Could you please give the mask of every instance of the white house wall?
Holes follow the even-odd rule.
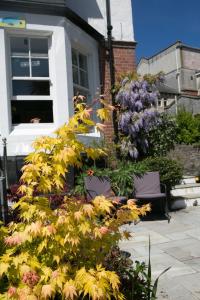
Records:
[[[12,128],[11,121],[10,103],[11,97],[10,82],[11,84],[10,59],[8,45],[8,35],[14,30],[4,29],[0,29],[0,88],[1,92],[0,103],[1,110],[0,114],[0,135],[7,138],[8,146],[8,156],[22,155],[26,155],[32,150],[31,145],[35,138],[43,135],[52,134],[57,128],[65,123],[69,118],[73,111],[73,105],[72,101],[73,93],[72,65],[71,52],[71,47],[77,45],[85,51],[91,58],[92,78],[88,77],[91,83],[91,93],[94,95],[99,83],[98,48],[98,43],[92,38],[79,28],[64,18],[44,15],[24,14],[20,14],[20,17],[26,19],[27,25],[25,30],[15,30],[15,34],[28,35],[40,33],[52,35],[52,44],[50,52],[50,73],[52,81],[52,94],[54,117],[54,124],[21,124]],[[19,13],[4,12],[0,11],[0,17],[19,17]],[[2,154],[2,145],[0,145],[0,154]]]
[[[132,5],[131,0],[110,0],[111,6],[111,18],[113,29],[113,38],[118,41],[134,41],[133,19],[132,14]],[[106,37],[107,35],[106,9],[106,0],[66,0],[66,5],[68,6],[78,14],[84,19],[92,26],[98,31]]]

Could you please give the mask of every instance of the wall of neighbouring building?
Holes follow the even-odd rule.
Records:
[[[163,72],[166,74],[167,74],[177,69],[176,61],[175,46],[174,44],[173,46],[158,54],[149,59],[148,60],[148,65],[149,65],[148,69],[148,73],[152,74],[156,74],[162,71]],[[144,75],[143,71],[144,72],[146,73],[146,66],[145,69],[142,65],[147,63],[145,61],[141,62],[142,63],[138,65],[138,69],[137,70],[139,74]]]
[[[193,49],[182,49],[181,52],[182,65],[184,68],[196,70],[200,70],[200,51]]]
[[[186,90],[191,91],[197,91],[197,84],[196,75],[196,71],[194,68],[193,70],[191,69],[182,68],[180,74],[181,80],[180,78],[181,84],[181,89],[182,91]]]
[[[194,114],[199,114],[200,112],[200,97],[191,96],[187,96],[181,95],[183,96],[179,96],[177,101],[178,107],[178,109],[180,109],[184,107],[186,111],[188,111]],[[166,112],[170,114],[175,115],[176,113],[176,104],[174,103],[173,105],[166,109]]]
[[[174,159],[178,161],[183,165],[184,171],[184,175],[192,175],[196,176],[200,174],[200,149],[191,145],[176,145],[175,149],[171,151],[168,155],[171,159]]]

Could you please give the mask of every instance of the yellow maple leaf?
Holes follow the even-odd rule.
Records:
[[[76,297],[77,295],[76,288],[73,280],[70,280],[66,282],[64,286],[63,293],[65,297],[65,299],[68,299],[73,300],[75,296]]]
[[[52,297],[52,296],[54,292],[54,291],[53,287],[49,284],[45,285],[42,286],[41,294],[42,298],[47,299],[51,297]]]
[[[0,263],[0,277],[4,274],[6,274],[9,267],[9,263],[2,263],[4,262]]]
[[[98,196],[96,197],[95,197],[93,201],[92,201],[95,207],[100,211],[110,213],[111,209],[113,208],[113,204],[103,196]]]
[[[74,213],[74,216],[77,221],[81,220],[83,216],[83,213],[80,211],[78,211]]]
[[[94,209],[92,205],[90,204],[86,204],[84,205],[83,205],[82,209],[84,214],[85,214],[90,217],[93,215],[94,215]]]
[[[85,222],[81,224],[80,223],[79,228],[80,232],[84,234],[85,236],[86,233],[90,233],[91,231],[91,229],[89,223]]]
[[[101,108],[97,110],[97,115],[102,121],[106,121],[110,120],[111,116],[110,111],[106,108]]]
[[[40,221],[37,221],[34,223],[35,222],[31,223],[32,224],[28,227],[28,231],[34,235],[35,236],[36,236],[41,232],[42,224]]]
[[[125,230],[124,232],[123,230],[123,235],[125,239],[128,239],[132,237],[131,233],[130,232]]]

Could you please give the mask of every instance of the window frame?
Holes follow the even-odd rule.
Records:
[[[55,119],[54,102],[55,98],[52,80],[53,76],[51,65],[52,60],[53,62],[52,44],[53,32],[44,30],[9,30],[6,35],[6,43],[8,52],[7,57],[8,73],[8,77],[9,97],[8,101],[10,108],[9,107],[10,117],[10,131],[13,132],[18,129],[22,130],[38,128],[38,129],[47,128],[55,128]],[[48,41],[48,57],[49,77],[28,77],[12,76],[12,64],[11,41],[11,37],[17,38],[17,37],[21,38],[25,38],[32,39],[30,38],[42,39],[46,38]],[[18,101],[16,100],[24,101],[28,101],[30,100],[39,101],[37,102],[47,100],[52,101],[52,107],[53,121],[46,123],[12,123],[11,101]],[[23,95],[13,96],[13,79],[31,81],[49,81],[49,95]],[[36,59],[40,56],[35,56]]]
[[[76,68],[78,71],[78,81],[79,83],[75,83],[74,80],[74,78],[72,78],[73,82],[73,91],[74,89],[74,88],[82,90],[90,97],[92,96],[91,91],[90,83],[89,79],[90,75],[89,72],[89,58],[88,54],[87,54],[83,51],[72,46],[72,75],[73,73],[73,68]],[[88,87],[83,86],[80,84],[80,71],[84,72],[87,76],[87,79]],[[80,54],[86,57],[87,70],[84,70],[84,69],[80,67],[79,58],[79,54]],[[76,54],[77,61],[77,65],[73,64],[73,52],[77,53]]]
[[[93,87],[92,88],[93,83],[92,74],[92,69],[93,59],[89,52],[79,46],[77,48],[77,46],[72,44],[71,51],[72,54],[72,51],[76,51],[76,53],[83,55],[87,58],[87,72],[88,88],[86,88],[76,83],[74,83],[73,74],[73,69],[74,65],[75,67],[77,66],[73,64],[73,58],[72,61],[72,76],[73,92],[74,90],[74,88],[78,88],[88,94],[88,101],[89,99],[91,100],[86,102],[89,104],[91,104],[92,99],[93,95],[92,91]],[[100,133],[97,129],[95,125],[91,131],[91,132],[84,134],[79,134],[79,136],[92,137],[100,137]],[[78,63],[79,65],[79,61],[78,59]],[[83,70],[82,68],[79,69]],[[74,92],[72,93],[74,94]],[[79,77],[79,74],[78,75]]]
[[[10,68],[11,80],[10,84],[11,92],[11,100],[22,100],[20,101],[27,100],[33,100],[37,101],[48,100],[52,100],[52,88],[51,90],[52,84],[50,70],[50,51],[51,39],[51,35],[44,35],[40,34],[40,32],[37,34],[31,34],[31,36],[29,32],[23,32],[23,33],[19,35],[19,34],[12,33],[8,35],[9,43],[9,48]],[[41,77],[31,76],[32,75],[30,72],[30,76],[16,76],[12,76],[12,58],[14,57],[25,58],[29,60],[29,69],[31,70],[30,64],[32,56],[30,54],[30,40],[35,38],[38,39],[42,39],[46,38],[48,41],[48,56],[44,58],[48,58],[49,76],[47,77]],[[48,81],[49,83],[49,95],[20,95],[14,96],[13,93],[13,80],[20,81]],[[27,38],[29,43],[28,56],[20,56],[12,55],[11,48],[11,38],[18,38]],[[35,56],[35,58],[39,58],[39,56]],[[27,124],[29,123],[25,123],[23,124]]]

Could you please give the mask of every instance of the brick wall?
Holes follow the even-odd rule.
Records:
[[[113,41],[113,56],[114,60],[115,78],[116,82],[119,80],[120,76],[124,73],[136,71],[136,66],[135,51],[136,43],[132,42]],[[110,81],[110,74],[108,54],[104,46],[100,50],[100,62],[101,74],[102,92],[106,97],[106,98],[111,100],[110,89],[111,88]],[[113,139],[113,125],[112,121],[108,121],[110,122],[106,122],[105,138],[109,141],[111,142]]]

